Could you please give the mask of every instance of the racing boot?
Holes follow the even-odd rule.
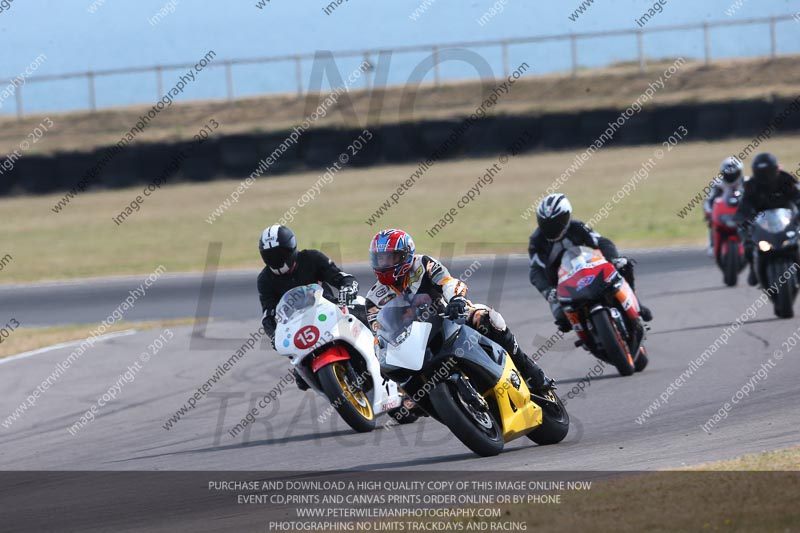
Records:
[[[565,315],[561,314],[560,316],[557,316],[554,322],[560,332],[567,333],[572,330],[572,326],[568,319],[567,319]]]
[[[519,348],[516,358],[512,355],[513,360],[525,378],[531,392],[532,393],[540,396],[549,391],[555,389],[555,381],[546,376],[542,368],[531,359]]]
[[[572,325],[566,315],[562,307],[556,302],[550,302],[551,313],[553,314],[555,320],[554,322],[560,332],[567,333],[572,330]],[[547,299],[550,301],[550,298]]]
[[[308,390],[309,386],[306,382],[301,376],[296,368],[292,368],[292,373],[295,380],[297,386],[299,390],[304,391]]]
[[[614,265],[629,285],[631,290],[635,292],[635,282],[633,266],[636,262],[620,256],[612,261]],[[646,322],[652,321],[652,313],[648,307],[642,304],[641,300],[637,294],[637,300],[639,301],[640,313],[641,318]]]
[[[497,341],[509,354],[516,367],[528,384],[532,393],[540,395],[554,388],[555,381],[547,377],[541,367],[522,351],[517,342],[515,337],[507,327],[506,330],[502,332]]]

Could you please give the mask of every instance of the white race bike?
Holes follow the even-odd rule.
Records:
[[[374,429],[376,416],[402,407],[403,397],[395,382],[383,379],[374,349],[374,338],[369,328],[348,311],[348,307],[341,307],[325,298],[319,283],[294,288],[283,295],[276,309],[275,345],[278,353],[288,357],[306,383],[319,394],[325,397],[348,425],[357,432],[368,432]],[[358,297],[358,301],[363,304],[363,297]]]

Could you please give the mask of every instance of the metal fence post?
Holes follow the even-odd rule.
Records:
[[[22,90],[23,85],[21,84],[16,86],[15,90],[16,112],[18,119],[22,119],[24,115],[23,105]]]
[[[226,87],[227,95],[227,99],[230,103],[234,98],[234,88],[233,81],[232,66],[231,61],[227,61],[223,64],[225,65]]]
[[[368,90],[372,87],[371,78],[373,68],[372,67],[372,63],[370,59],[369,51],[364,51],[363,55],[363,59],[362,66],[365,62],[368,66],[365,73],[365,89]]]
[[[160,65],[155,67],[157,86],[157,97],[158,99],[162,98],[163,94],[163,79],[162,68]]]
[[[644,50],[643,37],[643,32],[641,29],[637,31],[637,42],[639,65],[639,72],[643,74],[646,72],[646,62]]]
[[[405,47],[397,53],[408,53],[423,54],[429,50],[432,55],[433,85],[438,88],[448,83],[441,72],[442,50],[449,52],[455,46],[492,50],[496,45],[501,47],[502,72],[505,77],[510,76],[510,46],[543,42],[562,42],[569,39],[571,77],[577,77],[580,69],[578,43],[579,39],[604,39],[610,37],[636,35],[636,58],[640,75],[647,73],[648,67],[644,38],[645,33],[668,31],[702,31],[703,60],[706,67],[712,62],[712,48],[710,30],[722,26],[768,27],[770,44],[769,55],[762,51],[757,57],[774,61],[782,54],[797,52],[794,41],[780,50],[777,38],[777,23],[792,20],[800,22],[800,14],[785,14],[739,20],[713,21],[639,29],[631,28],[611,31],[573,32],[523,38],[471,41],[460,43],[444,43]],[[34,77],[32,81],[52,82],[61,80],[86,78],[88,89],[88,106],[80,109],[96,112],[98,108],[96,82],[96,77],[135,73],[149,76],[151,71],[155,72],[158,95],[160,99],[164,90],[164,70],[176,70],[182,66],[149,65],[142,68],[121,68],[75,71],[54,75]],[[302,61],[306,59],[313,61],[314,56],[310,54],[219,60],[225,67],[227,102],[236,99],[233,65],[254,64],[260,65],[274,63],[291,67],[290,63],[294,61],[297,95],[302,98],[305,93],[305,85]],[[384,51],[391,54],[392,50],[375,49],[343,53],[345,57],[358,57],[363,54],[363,60],[370,64],[364,73],[364,87],[370,91],[378,81],[376,67],[371,61],[371,52],[375,50],[379,62]],[[21,119],[25,114],[22,89],[19,85],[14,93],[17,104],[16,116]],[[113,104],[104,101],[104,106]]]
[[[434,64],[434,85],[439,88],[440,85],[440,76],[439,61],[439,57],[438,46],[433,46],[432,51],[432,56]]]
[[[507,41],[502,41],[502,52],[503,70],[504,76],[506,79],[510,75],[509,52],[509,45]]]
[[[297,95],[302,97],[303,93],[303,89],[302,68],[301,57],[296,55],[295,60],[295,71],[297,87]]]
[[[571,68],[572,76],[574,77],[577,75],[578,67],[577,37],[573,34],[570,35],[571,59]]]
[[[95,112],[96,110],[96,102],[95,85],[94,80],[95,76],[93,71],[87,72],[87,76],[89,95],[90,111]]]
[[[771,59],[775,59],[777,55],[777,49],[776,26],[776,17],[771,17],[769,21],[770,36],[771,46]]]

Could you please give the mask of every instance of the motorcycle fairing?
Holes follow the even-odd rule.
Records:
[[[301,376],[320,397],[326,398],[315,374],[325,364],[312,360],[310,365],[303,362],[310,357],[326,356],[330,358],[326,364],[334,362],[332,354],[328,355],[329,344],[341,340],[346,341],[353,351],[344,350],[349,357],[357,355],[363,358],[365,366],[371,376],[372,386],[371,397],[373,412],[377,414],[387,411],[386,406],[399,405],[400,394],[396,383],[388,380],[384,383],[379,362],[375,354],[374,340],[371,330],[362,324],[351,314],[345,314],[338,305],[324,298],[322,289],[317,283],[293,289],[284,295],[278,305],[282,312],[275,334],[276,349],[279,354],[288,357]],[[321,331],[319,342],[305,349],[301,349],[291,342],[297,331],[308,325],[314,325]]]
[[[314,373],[318,372],[320,368],[337,361],[346,360],[350,359],[350,355],[344,347],[340,346],[331,346],[313,360],[311,364],[311,368]]]
[[[531,400],[531,394],[526,382],[521,376],[510,357],[506,356],[505,365],[501,376],[497,384],[483,394],[486,399],[494,399],[499,410],[500,420],[503,430],[503,437],[506,442],[515,438],[526,434],[535,428],[542,424],[542,408]]]
[[[386,364],[397,367],[415,371],[421,369],[425,358],[427,342],[432,328],[432,324],[427,322],[418,322],[416,321],[412,323],[410,328],[400,344],[396,346],[390,343],[386,346],[385,357]]]

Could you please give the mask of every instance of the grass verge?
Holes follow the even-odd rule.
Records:
[[[800,447],[748,455],[735,459],[699,465],[683,471],[668,471],[631,475],[595,483],[590,491],[563,493],[561,505],[506,506],[504,516],[510,520],[526,522],[530,525],[545,524],[550,531],[793,531],[800,522],[800,508],[796,505],[800,494]]]
[[[698,471],[800,471],[800,447],[783,449],[745,455],[734,459],[722,461],[707,463],[686,468],[685,470]]]
[[[146,199],[141,208],[118,227],[112,219],[141,193],[141,188],[86,193],[76,198],[66,211],[56,214],[50,209],[61,195],[7,198],[0,201],[0,258],[8,254],[14,259],[0,267],[0,283],[148,273],[163,264],[169,272],[203,270],[210,242],[222,243],[221,268],[261,268],[256,242],[263,228],[278,221],[316,183],[323,183],[315,199],[298,209],[291,223],[301,248],[326,246],[334,260],[366,261],[369,239],[381,228],[398,227],[411,231],[419,250],[437,256],[445,243],[456,243],[455,254],[480,251],[525,253],[529,234],[534,230],[535,218],[524,220],[522,214],[573,162],[582,149],[512,157],[472,201],[433,239],[425,233],[479,181],[497,158],[473,159],[437,163],[372,226],[365,222],[416,169],[416,165],[397,165],[358,169],[346,166],[330,183],[321,182],[318,172],[259,179],[212,225],[205,220],[239,186],[239,181],[219,181],[165,186]],[[691,142],[691,130],[686,139],[664,155],[630,194],[614,205],[608,217],[597,223],[595,228],[621,245],[650,247],[705,243],[706,228],[698,205],[683,219],[677,215],[713,178],[723,157],[740,152],[752,139],[735,139],[713,142]],[[578,219],[588,220],[628,182],[661,145],[602,149],[585,162],[560,190],[570,196]],[[798,136],[775,137],[759,148],[773,151],[789,171],[799,167]],[[466,243],[496,243],[468,250]]]

